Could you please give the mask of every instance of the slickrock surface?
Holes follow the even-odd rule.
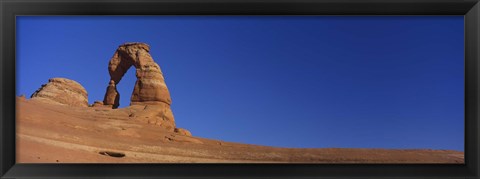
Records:
[[[402,150],[368,149],[331,148],[311,149],[279,148],[235,143],[182,135],[157,126],[133,120],[130,114],[135,114],[135,110],[143,110],[129,107],[116,109],[91,107],[74,107],[46,102],[42,100],[27,100],[17,97],[17,162],[22,163],[344,163],[464,163],[463,152],[444,150]]]
[[[72,106],[88,107],[88,95],[84,87],[77,82],[69,79],[63,78],[52,78],[48,80],[48,83],[44,84],[36,91],[31,95],[31,98],[37,100],[43,100],[62,104]]]

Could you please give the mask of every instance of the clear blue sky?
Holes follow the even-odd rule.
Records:
[[[107,65],[117,47],[124,42],[145,42],[151,46],[151,54],[163,71],[173,102],[172,107],[178,127],[189,129],[196,136],[245,143],[284,147],[321,148],[327,147],[344,148],[420,148],[464,150],[464,26],[463,16],[132,16],[69,16],[38,16],[34,17],[17,17],[17,95],[24,94],[28,97],[51,77],[63,77],[78,81],[88,90],[90,104],[97,100],[102,100],[109,80]],[[121,97],[121,107],[128,106],[135,81],[135,69],[131,68],[118,86]]]

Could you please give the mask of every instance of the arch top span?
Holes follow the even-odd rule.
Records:
[[[119,46],[119,47],[134,46],[139,46],[144,47],[148,52],[150,48],[151,47],[147,44],[142,42],[126,42],[128,43],[124,43],[120,45]]]

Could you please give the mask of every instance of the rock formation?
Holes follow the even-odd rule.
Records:
[[[118,108],[119,104],[120,95],[117,90],[116,87],[116,83],[112,80],[110,80],[109,84],[106,90],[106,93],[104,98],[103,105],[109,106],[115,109],[116,108]]]
[[[159,126],[168,131],[176,133],[183,136],[191,136],[191,134],[187,129],[176,128],[174,117],[170,107],[171,101],[170,95],[159,66],[153,59],[149,53],[150,47],[144,43],[126,43],[120,45],[109,62],[108,67],[110,78],[103,101],[96,101],[89,106],[97,109],[93,111],[100,111],[108,116],[121,119],[127,118],[145,123]],[[88,98],[86,90],[78,83],[72,80],[61,78],[52,78],[32,95],[32,99],[41,99],[44,101],[74,106],[88,107]],[[117,109],[119,107],[120,95],[116,87],[128,69],[135,66],[137,80],[132,93],[130,106],[125,108]]]
[[[157,125],[171,132],[174,132],[175,126],[175,124],[174,117],[169,105],[165,103],[159,103],[151,105],[153,104],[140,105],[140,104],[129,106],[128,108],[120,109],[120,111],[125,111],[126,109],[129,113],[129,117],[136,120],[141,121],[148,124]]]
[[[66,105],[73,106],[88,107],[88,95],[84,87],[77,82],[69,79],[61,78],[50,78],[48,83],[44,84],[30,96],[33,99],[42,99]]]
[[[110,78],[103,102],[103,105],[113,108],[113,109],[118,108],[120,95],[117,90],[116,86],[130,67],[135,67],[137,80],[131,97],[130,109],[133,109],[131,116],[149,123],[161,126],[169,130],[173,131],[175,127],[173,114],[170,108],[171,100],[169,92],[164,80],[162,72],[158,64],[153,59],[149,53],[150,47],[144,43],[126,43],[121,45],[120,45],[109,62],[108,68],[110,76]]]
[[[169,105],[171,104],[171,100],[169,92],[165,83],[163,75],[159,66],[153,59],[149,53],[150,49],[148,45],[144,43],[126,43],[119,46],[110,61],[108,66],[110,77],[111,78],[108,86],[104,101],[104,105],[112,105],[113,109],[119,106],[119,95],[116,86],[130,67],[134,66],[136,70],[136,74],[137,80],[131,98],[131,104],[139,104],[164,103]]]

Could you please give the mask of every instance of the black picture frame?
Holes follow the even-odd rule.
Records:
[[[5,178],[156,178],[188,178],[192,177],[215,178],[339,178],[456,178],[469,179],[480,178],[479,169],[480,156],[479,127],[479,102],[480,92],[478,88],[480,57],[480,7],[479,0],[243,0],[109,0],[98,1],[89,0],[0,0],[1,23],[1,45],[0,52],[1,56],[0,101],[1,126],[0,131],[0,177]],[[15,164],[15,46],[15,17],[20,15],[464,15],[465,19],[465,164],[306,164]]]

